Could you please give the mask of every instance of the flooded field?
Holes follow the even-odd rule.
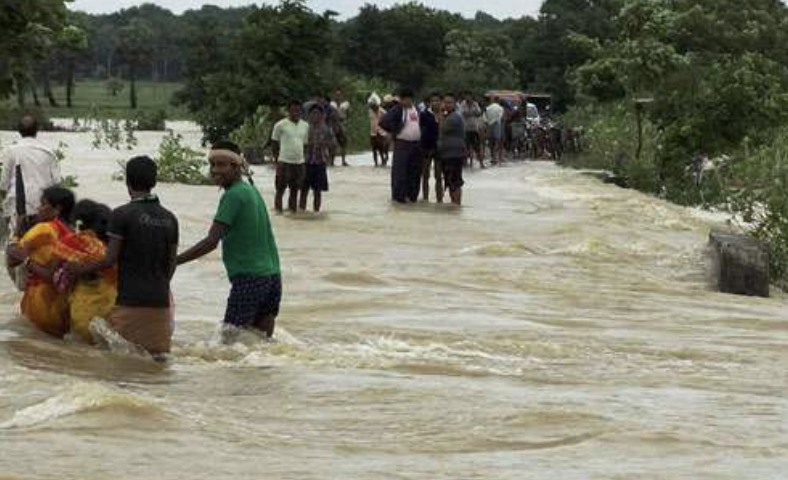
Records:
[[[276,344],[221,346],[214,340],[229,288],[218,252],[177,272],[173,287],[177,309],[174,355],[168,365],[44,337],[18,317],[18,296],[5,275],[0,276],[0,479],[258,479],[471,480],[680,479],[783,480],[788,464],[788,298],[779,293],[769,300],[728,296],[710,291],[704,246],[717,217],[602,184],[582,174],[545,163],[516,164],[467,174],[463,209],[424,204],[406,208],[390,205],[388,171],[372,168],[370,155],[352,156],[351,167],[330,170],[331,186],[322,215],[272,216],[283,265],[284,296]],[[41,136],[50,145],[67,142],[64,173],[78,175],[78,194],[117,206],[126,201],[125,186],[109,179],[128,151],[92,150],[90,134],[60,133]],[[180,218],[184,248],[206,232],[220,196],[218,188],[160,185],[159,196]],[[257,166],[255,181],[272,205],[272,170]],[[161,133],[141,133],[137,153],[155,153]],[[199,133],[192,124],[175,124],[190,144],[198,145]],[[16,135],[2,131],[0,141],[6,146]]]

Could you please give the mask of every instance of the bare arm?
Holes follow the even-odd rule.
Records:
[[[272,139],[271,143],[274,162],[277,163],[279,162],[280,148],[280,142]]]
[[[67,269],[75,275],[87,275],[111,267],[117,263],[122,245],[123,239],[111,235],[105,256],[102,260],[96,262],[81,264],[68,264]]]
[[[219,222],[214,221],[206,237],[183,253],[177,256],[177,265],[181,265],[192,261],[202,257],[215,250],[221,240],[229,230],[228,226]]]
[[[12,268],[20,265],[28,259],[29,255],[29,251],[23,247],[18,243],[9,243],[6,249],[7,265]]]

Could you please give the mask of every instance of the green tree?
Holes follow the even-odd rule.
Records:
[[[421,88],[429,77],[433,77],[442,69],[446,56],[446,36],[448,32],[465,24],[464,20],[458,15],[430,8],[418,3],[412,2],[398,5],[386,10],[381,10],[376,6],[368,4],[361,8],[357,17],[348,21],[341,31],[342,46],[341,51],[341,61],[351,72],[372,78],[373,77],[415,88]]]
[[[121,60],[125,64],[130,85],[129,92],[130,107],[135,110],[138,105],[136,85],[139,73],[142,68],[149,60],[152,53],[152,46],[154,34],[150,26],[146,21],[139,18],[134,18],[127,25],[120,29],[119,36],[119,48],[118,52]]]
[[[602,41],[615,35],[615,28],[613,20],[619,11],[623,0],[545,0],[541,7],[535,33],[530,22],[522,22],[519,26],[523,30],[521,38],[525,41],[516,45],[516,56],[515,63],[521,71],[521,77],[530,89],[544,91],[553,94],[555,106],[560,110],[574,101],[574,89],[567,79],[571,70],[589,60],[588,52],[577,47],[570,39],[570,34],[578,34]]]
[[[43,45],[42,38],[56,33],[65,26],[67,12],[64,0],[4,0],[0,5],[0,65],[0,98],[6,98],[13,90],[15,80],[17,85],[17,93],[21,95],[20,103],[24,104],[24,90],[29,87],[32,64],[42,56],[41,49]]]
[[[88,49],[88,39],[85,31],[74,25],[69,25],[60,32],[57,38],[56,42],[59,53],[58,57],[62,61],[65,72],[66,98],[66,105],[69,109],[73,106],[72,99],[75,86],[75,73],[76,63],[80,55]]]
[[[579,91],[602,100],[610,100],[613,85],[630,98],[641,95],[653,96],[654,101],[648,112],[649,119],[661,134],[662,145],[657,154],[658,175],[669,196],[679,201],[694,201],[687,196],[689,177],[687,168],[693,157],[702,152],[712,156],[735,151],[746,138],[752,146],[759,146],[770,139],[774,129],[788,123],[788,65],[786,61],[788,9],[784,4],[770,0],[756,0],[742,4],[727,0],[698,0],[694,2],[677,2],[670,0],[630,0],[621,10],[615,21],[616,34],[610,39],[603,41],[575,34],[570,40],[590,54],[591,59],[574,71],[573,80]],[[735,15],[729,10],[736,7]]]
[[[205,133],[207,139],[212,140],[227,136],[253,114],[259,105],[279,107],[292,98],[305,99],[313,93],[328,90],[325,73],[329,70],[330,54],[332,50],[330,13],[320,15],[310,10],[302,0],[286,0],[275,6],[263,6],[250,11],[226,55],[225,60],[202,71],[199,79],[190,83],[194,90],[180,97],[195,114]],[[210,58],[213,54],[213,46],[202,37],[201,42]]]
[[[510,59],[512,44],[508,37],[502,33],[463,29],[450,31],[446,37],[447,50],[446,67],[436,82],[442,87],[455,91],[482,91],[493,88],[505,89],[518,87],[518,76],[516,68]]]

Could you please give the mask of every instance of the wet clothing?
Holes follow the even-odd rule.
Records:
[[[397,135],[395,139],[411,142],[421,142],[420,116],[419,111],[414,107],[406,110],[402,108],[402,128]]]
[[[439,125],[437,116],[431,110],[426,110],[420,113],[421,146],[426,151],[435,150],[437,146],[439,131]]]
[[[466,156],[465,127],[461,113],[455,111],[447,115],[441,125],[440,136],[438,143],[438,154],[439,158],[463,158]]]
[[[229,279],[239,275],[267,276],[280,273],[278,249],[274,238],[266,205],[259,192],[255,187],[243,181],[237,181],[225,191],[220,201],[214,220],[228,227],[228,231],[222,239],[222,257]]]
[[[308,138],[308,142],[306,146],[306,154],[305,163],[309,165],[326,164],[330,156],[330,149],[335,145],[335,135],[327,125],[322,121],[317,123],[310,123]]]
[[[465,122],[465,129],[469,134],[474,132],[478,135],[479,128],[482,121],[482,110],[478,103],[473,101],[463,101],[460,105],[460,110]]]
[[[462,173],[463,173],[464,158],[449,158],[441,160],[441,167],[443,175],[443,180],[446,188],[451,191],[455,191],[461,188],[464,184]]]
[[[63,337],[69,330],[69,309],[66,294],[58,291],[51,279],[41,278],[31,273],[28,276],[21,304],[22,315],[44,332],[57,337]],[[30,260],[41,266],[48,266],[57,260],[55,255],[58,242],[62,239],[74,234],[60,219],[37,224],[26,233],[20,241],[20,247],[28,251]]]
[[[114,266],[93,274],[72,280],[62,269],[55,274],[55,286],[62,292],[67,293],[70,317],[70,331],[80,337],[87,342],[92,343],[93,339],[89,329],[91,321],[95,318],[108,319],[117,299],[117,270]],[[64,262],[79,263],[88,263],[101,261],[105,257],[106,251],[106,245],[91,231],[85,231],[76,234],[58,243],[55,252],[56,257]]]
[[[418,141],[412,141],[396,140],[394,146],[393,159],[391,173],[391,181],[392,199],[397,203],[415,202],[418,200],[422,173],[423,151]]]
[[[505,111],[503,107],[496,103],[491,103],[485,112],[484,117],[486,123],[489,136],[495,140],[502,140],[504,137],[504,131],[503,126]]]
[[[371,141],[370,145],[373,150],[378,151],[388,151],[388,138],[383,135],[377,135],[372,137],[371,136]]]
[[[306,121],[300,120],[296,123],[287,118],[279,121],[274,127],[272,133],[272,140],[279,143],[279,162],[287,164],[302,164],[305,162],[304,151],[304,146],[307,144],[309,127]]]
[[[4,150],[0,156],[0,162],[2,169],[0,176],[0,191],[7,192],[2,204],[3,216],[10,219],[17,215],[16,204],[17,193],[16,188],[16,166],[20,167],[24,188],[26,215],[34,215],[39,207],[42,194],[45,189],[59,184],[62,179],[57,158],[52,150],[34,138],[25,137]]]
[[[385,115],[386,111],[382,108],[378,108],[377,112],[369,108],[370,135],[372,137],[380,135],[386,135],[386,131],[381,128],[379,124],[381,119]]]
[[[255,320],[267,317],[278,317],[282,293],[281,276],[278,274],[261,276],[239,275],[231,278],[231,289],[227,304],[224,323],[239,327],[248,327],[254,325]]]
[[[108,231],[109,236],[122,241],[118,264],[118,292],[117,305],[129,307],[166,308],[170,307],[170,281],[174,268],[175,256],[179,240],[179,228],[177,218],[168,210],[163,207],[155,195],[150,195],[135,199],[114,210]]]
[[[325,192],[329,191],[329,184],[326,164],[307,164],[305,172],[304,181],[302,185],[302,190],[311,190],[321,192]]]
[[[305,164],[299,164],[279,163],[276,168],[275,185],[275,190],[284,190],[288,189],[295,190],[300,190],[304,181],[306,172]]]
[[[163,308],[135,307],[119,306],[114,307],[108,318],[108,322],[112,329],[127,341],[144,349],[153,355],[169,353],[171,346],[171,340],[174,330],[173,307]]]

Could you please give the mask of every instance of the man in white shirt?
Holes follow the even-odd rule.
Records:
[[[503,161],[504,120],[504,108],[500,104],[500,100],[497,96],[492,98],[491,102],[484,114],[484,120],[488,127],[489,137],[491,142],[492,156],[492,163],[496,164]]]
[[[61,184],[61,176],[57,157],[52,150],[36,139],[39,128],[36,118],[32,115],[26,114],[20,119],[18,130],[22,138],[0,154],[1,172],[0,177],[0,197],[2,197],[2,220],[7,232],[8,239],[13,237],[21,238],[27,230],[33,226],[44,189]],[[24,289],[26,275],[24,266],[8,269],[9,275],[20,291]]]
[[[39,208],[42,194],[45,189],[62,183],[58,161],[54,151],[36,139],[39,127],[36,118],[28,114],[21,118],[18,129],[22,138],[4,151],[0,157],[3,172],[0,176],[0,194],[3,198],[2,207],[2,216],[8,226],[10,234],[20,236],[34,221],[34,216]]]
[[[302,102],[293,100],[288,104],[288,116],[277,123],[274,127],[272,133],[272,138],[274,157],[277,168],[275,183],[276,192],[275,197],[275,210],[279,213],[283,213],[283,200],[285,192],[289,189],[288,208],[292,214],[297,212],[297,206],[298,194],[304,181],[306,169],[305,164],[305,149],[308,141],[309,129],[308,125],[301,117]]]
[[[423,153],[420,143],[421,138],[420,115],[418,110],[413,103],[413,92],[406,88],[400,91],[400,108],[396,109],[402,114],[402,129],[396,134],[392,164],[391,177],[392,199],[398,203],[417,202],[420,190],[423,157]]]

